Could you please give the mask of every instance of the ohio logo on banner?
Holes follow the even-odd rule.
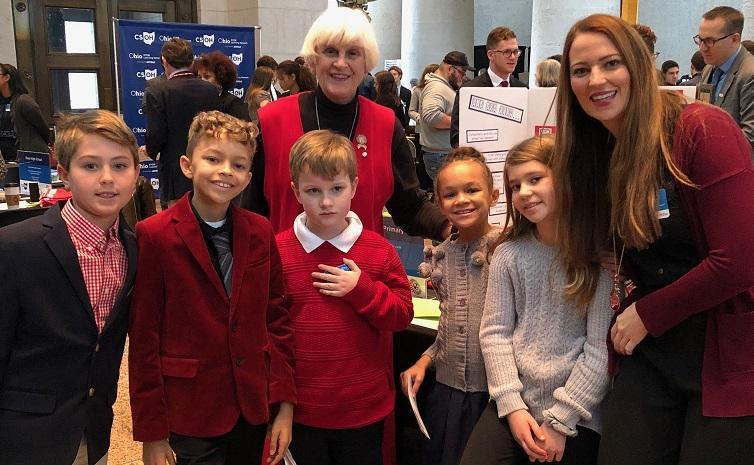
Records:
[[[190,41],[196,56],[215,50],[219,50],[226,54],[237,67],[238,78],[230,92],[242,99],[253,74],[256,60],[255,56],[254,29],[247,27],[222,26],[182,23],[164,23],[118,20],[118,61],[120,81],[121,109],[125,121],[135,134],[139,145],[143,145],[146,132],[146,124],[142,108],[145,86],[148,81],[157,77],[163,73],[160,58],[160,51],[163,43],[176,36]]]

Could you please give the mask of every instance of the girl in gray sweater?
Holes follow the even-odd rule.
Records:
[[[543,136],[525,140],[508,153],[505,171],[505,188],[508,205],[507,229],[491,260],[486,300],[480,331],[480,341],[492,400],[480,419],[469,441],[461,463],[471,465],[500,464],[525,464],[535,460],[568,464],[587,465],[596,463],[600,428],[600,405],[608,386],[606,338],[612,314],[609,301],[612,278],[603,270],[593,301],[582,304],[565,297],[566,276],[555,249],[556,198],[549,163],[554,145],[552,136]]]

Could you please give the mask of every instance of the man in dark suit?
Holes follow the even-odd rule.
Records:
[[[411,96],[411,90],[401,85],[401,81],[403,73],[401,68],[395,65],[390,67],[388,71],[390,72],[394,79],[396,84],[396,91],[402,104],[401,108],[405,116],[404,120],[409,121],[408,110],[410,104]]]
[[[486,51],[489,62],[489,67],[486,73],[482,73],[474,79],[466,83],[461,87],[528,87],[527,85],[512,76],[519,58],[520,51],[515,33],[511,29],[504,27],[495,27],[488,35],[486,43]],[[459,143],[459,95],[457,92],[451,116],[450,136],[452,147],[457,147]]]
[[[150,86],[145,90],[146,142],[146,149],[148,157],[158,160],[158,168],[161,198],[171,204],[191,189],[191,183],[182,173],[179,166],[180,156],[185,154],[188,131],[194,116],[200,112],[220,109],[219,92],[215,86],[196,77],[189,69],[193,61],[194,56],[191,42],[175,37],[164,43],[161,52],[161,60],[168,80],[156,86]]]
[[[744,24],[744,16],[739,10],[726,6],[719,6],[705,13],[699,27],[699,34],[693,38],[698,45],[706,64],[699,83],[711,84],[712,88],[710,103],[720,107],[732,116],[742,129],[745,137],[752,146],[752,156],[754,160],[754,58],[741,44],[741,35]]]

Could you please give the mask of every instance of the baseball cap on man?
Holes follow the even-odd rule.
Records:
[[[453,66],[463,67],[467,71],[475,71],[475,68],[471,67],[468,62],[467,57],[463,52],[457,51],[452,51],[445,55],[443,62]]]

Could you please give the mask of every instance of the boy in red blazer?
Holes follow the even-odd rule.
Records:
[[[273,416],[269,463],[279,463],[291,439],[291,423],[296,396],[294,384],[293,333],[287,308],[283,304],[283,284],[280,260],[270,224],[262,217],[238,208],[230,202],[248,185],[257,132],[255,125],[215,111],[197,114],[190,128],[187,152],[180,160],[182,171],[193,182],[193,189],[169,209],[136,225],[139,259],[129,332],[130,389],[134,439],[143,442],[144,465],[173,464],[173,452],[179,464],[197,463],[214,465],[257,464],[261,461],[268,420]]]
[[[290,157],[291,186],[304,211],[295,219],[293,227],[277,235],[293,324],[296,331],[296,380],[299,398],[294,419],[295,441],[290,445],[293,457],[299,465],[321,465],[344,464],[377,465],[382,463],[381,447],[384,419],[393,410],[395,395],[390,360],[391,352],[380,335],[406,328],[414,315],[407,275],[394,248],[381,236],[364,228],[358,216],[349,209],[358,183],[356,162],[352,145],[347,138],[327,130],[317,130],[305,134],[292,147]]]
[[[43,215],[0,229],[0,464],[5,465],[102,465],[106,463],[119,373],[127,330],[129,305],[136,267],[136,243],[133,233],[118,214],[132,197],[139,171],[136,141],[133,133],[117,115],[105,110],[96,110],[70,117],[59,123],[55,145],[58,157],[58,172],[70,190],[73,198],[48,209]]]

